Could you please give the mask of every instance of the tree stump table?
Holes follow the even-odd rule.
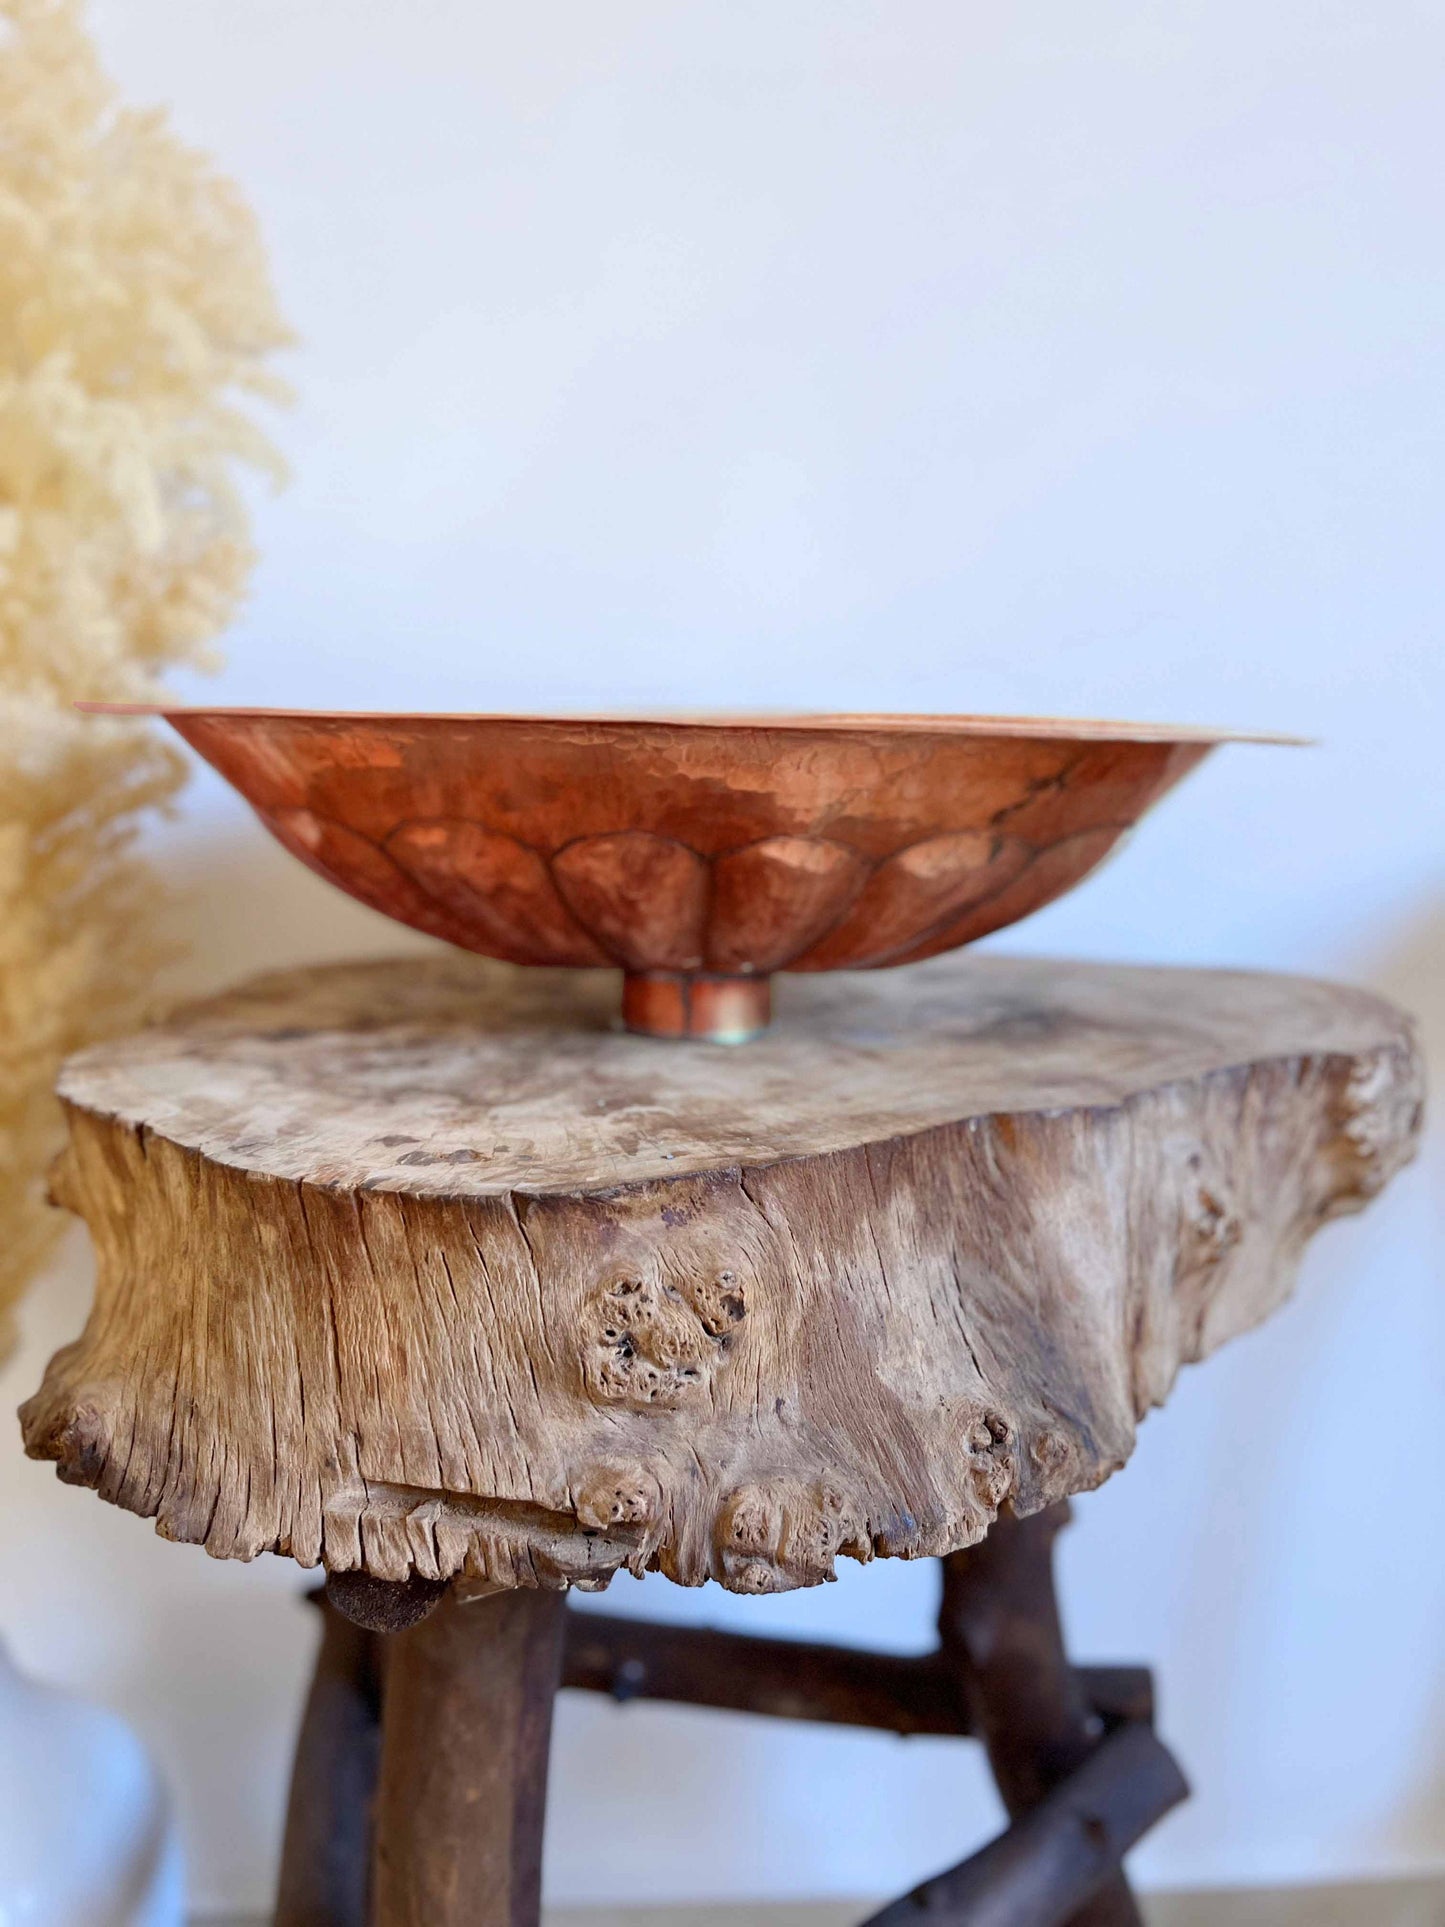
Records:
[[[218,1558],[277,1552],[328,1572],[324,1637],[294,1777],[277,1921],[287,1927],[521,1927],[536,1920],[551,1701],[558,1685],[984,1741],[1012,1822],[997,1840],[878,1916],[1017,1927],[1137,1922],[1120,1856],[1186,1789],[1152,1726],[1147,1672],[1073,1666],[1064,1655],[1049,1555],[1066,1499],[1118,1469],[1178,1371],[1278,1306],[1314,1229],[1369,1199],[1412,1151],[1421,1079],[1407,1020],[1374,996],[1262,975],[1103,967],[963,955],[897,973],[788,980],[775,1029],[743,1050],[657,1044],[610,1028],[614,986],[605,973],[519,972],[460,955],[274,974],[70,1061],[60,1085],[71,1127],[54,1194],[88,1221],[100,1261],[93,1313],[22,1412],[29,1452]],[[600,1590],[620,1568],[760,1594],[828,1580],[839,1557],[942,1560],[939,1647],[916,1660],[567,1612],[566,1589]]]

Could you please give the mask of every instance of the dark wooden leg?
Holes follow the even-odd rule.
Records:
[[[957,1661],[939,1651],[910,1656],[569,1611],[561,1685],[611,1696],[619,1704],[645,1698],[783,1718],[875,1727],[902,1734],[969,1735],[974,1730],[959,1682]],[[1087,1703],[1109,1725],[1152,1722],[1152,1681],[1147,1667],[1092,1666],[1075,1669]]]
[[[1137,1927],[1140,1916],[1118,1867],[1120,1855],[1188,1791],[1175,1763],[1152,1733],[1148,1674],[1141,1669],[1072,1669],[1065,1655],[1052,1576],[1052,1539],[1069,1514],[1064,1506],[1026,1522],[1005,1515],[982,1546],[944,1560],[939,1650],[916,1662],[588,1616],[570,1625],[561,1596],[519,1593],[463,1608],[434,1584],[386,1585],[346,1574],[329,1580],[323,1643],[293,1779],[277,1927],[535,1927],[539,1912],[541,1842],[552,1697],[560,1682],[604,1691],[914,1731],[975,1732],[984,1742],[1014,1825],[984,1849],[885,1908],[867,1927],[906,1927],[922,1913],[946,1927]],[[381,1788],[375,1800],[378,1706],[384,1698]],[[373,1906],[367,1914],[368,1832]]]
[[[312,1596],[323,1618],[322,1639],[293,1765],[274,1927],[366,1927],[370,1819],[380,1746],[379,1657],[375,1635],[346,1619],[319,1593]]]
[[[1052,1571],[1053,1538],[1070,1516],[1063,1503],[1022,1521],[1004,1512],[979,1546],[943,1558],[943,1591],[938,1628],[944,1652],[956,1662],[975,1733],[983,1740],[1002,1799],[1012,1819],[1038,1806],[1099,1745],[1104,1725],[1088,1704],[1065,1651]],[[1067,1927],[1141,1927],[1142,1916],[1121,1871],[1072,1916]]]
[[[540,1912],[542,1836],[553,1699],[560,1677],[565,1603],[562,1593],[517,1591],[463,1606],[450,1594],[425,1620],[389,1638],[373,1868],[374,1927],[536,1927]]]
[[[1126,1724],[1112,1731],[1065,1780],[969,1859],[930,1879],[869,1919],[868,1927],[1008,1927],[1066,1927],[1069,1922],[1086,1918],[1104,1882],[1116,1876],[1123,1855],[1161,1816],[1188,1794],[1174,1759],[1147,1725]]]

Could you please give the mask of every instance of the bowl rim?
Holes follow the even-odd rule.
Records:
[[[478,723],[570,728],[579,726],[636,729],[664,727],[732,732],[755,729],[825,734],[878,732],[1078,741],[1199,744],[1241,743],[1297,747],[1312,746],[1315,739],[1291,733],[1227,727],[1084,718],[1001,716],[951,713],[754,711],[509,712],[346,710],[238,705],[120,702],[77,700],[73,708],[88,714],[171,718],[262,719],[293,722],[427,724]]]

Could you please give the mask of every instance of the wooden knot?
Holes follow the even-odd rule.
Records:
[[[725,1501],[716,1520],[714,1539],[719,1581],[731,1591],[756,1594],[791,1590],[833,1580],[836,1556],[844,1555],[866,1562],[872,1555],[872,1545],[861,1512],[841,1489],[828,1480],[806,1483],[782,1478],[739,1486]]]
[[[1054,1429],[1046,1429],[1037,1435],[1030,1446],[1030,1455],[1042,1473],[1048,1474],[1060,1472],[1071,1463],[1075,1456],[1075,1446],[1064,1432]]]
[[[1178,1236],[1174,1275],[1176,1287],[1199,1284],[1238,1245],[1244,1232],[1241,1217],[1233,1202],[1224,1176],[1200,1146],[1193,1146],[1185,1157],[1181,1184]]]
[[[578,1522],[585,1528],[601,1531],[614,1531],[619,1528],[642,1529],[654,1523],[661,1512],[661,1492],[657,1477],[645,1465],[597,1465],[586,1474],[577,1491],[575,1507]]]
[[[667,1409],[705,1396],[747,1312],[743,1284],[732,1270],[727,1269],[674,1283],[632,1272],[614,1276],[591,1298],[584,1313],[582,1363],[585,1386],[595,1400],[641,1408],[657,1406]]]
[[[1013,1450],[1014,1428],[1002,1413],[990,1408],[980,1413],[970,1429],[968,1439],[970,1449],[969,1480],[980,1503],[991,1516],[1016,1487],[1016,1462]]]
[[[1418,1055],[1400,1050],[1383,1050],[1351,1067],[1336,1113],[1337,1136],[1332,1147],[1335,1185],[1328,1201],[1329,1214],[1352,1210],[1380,1192],[1392,1177],[1414,1157],[1423,1123],[1424,1080],[1422,1063]]]

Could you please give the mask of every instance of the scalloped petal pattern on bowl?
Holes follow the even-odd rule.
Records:
[[[272,833],[314,870],[371,906],[442,939],[520,964],[614,967],[658,982],[637,1004],[684,1011],[720,1005],[719,996],[672,997],[663,980],[761,980],[774,971],[886,967],[936,954],[1024,917],[1080,881],[1152,804],[1226,736],[1138,725],[960,718],[604,719],[381,715],[203,709],[164,711],[178,732],[250,801]]]

